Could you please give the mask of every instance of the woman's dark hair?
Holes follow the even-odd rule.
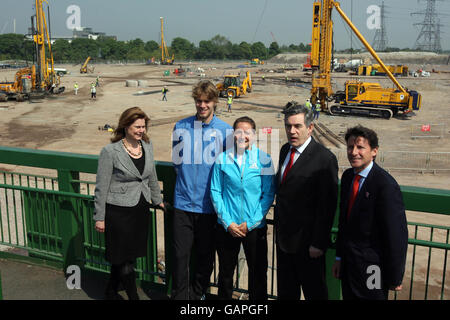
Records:
[[[238,123],[244,122],[248,123],[252,126],[253,130],[257,131],[256,130],[256,125],[254,121],[254,120],[249,117],[245,116],[244,116],[235,120],[234,124],[233,125],[233,130],[235,130],[237,126]]]
[[[111,142],[117,142],[125,137],[125,132],[126,128],[133,124],[136,120],[140,119],[144,119],[145,121],[146,132],[148,131],[148,126],[150,119],[143,110],[138,107],[133,107],[128,109],[127,109],[121,114],[117,128],[115,129],[113,137],[111,138]],[[145,142],[149,142],[149,137],[145,132],[142,137]]]
[[[379,147],[378,142],[378,138],[376,132],[368,128],[359,125],[348,129],[345,135],[345,141],[348,142],[348,140],[351,136],[358,137],[362,137],[368,140],[371,149],[377,148]]]

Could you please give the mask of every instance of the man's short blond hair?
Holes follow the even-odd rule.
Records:
[[[216,87],[211,81],[207,80],[201,80],[193,87],[192,92],[192,96],[195,100],[199,99],[202,95],[205,95],[208,99],[217,103],[219,99],[219,92]]]

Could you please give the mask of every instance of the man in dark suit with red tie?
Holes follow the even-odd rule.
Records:
[[[342,279],[342,292],[344,300],[366,299],[371,300],[387,300],[389,290],[400,290],[405,268],[408,239],[408,231],[404,205],[399,185],[392,176],[374,162],[378,151],[378,140],[377,135],[373,130],[358,126],[347,130],[345,137],[347,144],[347,156],[352,167],[343,173],[341,183],[339,229],[337,243],[336,261],[332,270],[334,277]]]
[[[275,219],[277,254],[277,282],[279,299],[298,300],[301,296],[301,289],[306,300],[328,300],[328,292],[325,278],[325,253],[330,243],[330,233],[337,205],[338,185],[338,167],[336,158],[333,153],[317,142],[311,136],[314,127],[312,111],[303,105],[299,105],[294,101],[287,104],[283,112],[285,116],[285,127],[288,143],[282,146],[280,153],[277,180],[278,187],[275,210]]]

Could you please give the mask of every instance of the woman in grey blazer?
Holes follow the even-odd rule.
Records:
[[[155,168],[152,144],[146,133],[148,126],[149,118],[139,107],[133,107],[124,111],[120,117],[119,123],[109,144],[103,148],[100,154],[96,179],[95,198],[95,227],[98,232],[105,232],[106,252],[106,260],[111,263],[111,275],[105,293],[105,299],[119,299],[118,286],[121,281],[130,300],[139,299],[135,281],[134,264],[137,257],[145,256],[147,252],[147,246],[150,202],[164,209]]]

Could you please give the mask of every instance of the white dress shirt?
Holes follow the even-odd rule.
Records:
[[[297,160],[303,151],[304,151],[311,141],[311,137],[309,137],[302,145],[298,147],[293,147],[296,149],[295,154],[292,165],[294,165]],[[288,164],[290,157],[291,151],[289,151],[283,163],[280,176],[280,183],[281,181],[285,170]],[[292,146],[291,145],[289,150],[291,150]]]

